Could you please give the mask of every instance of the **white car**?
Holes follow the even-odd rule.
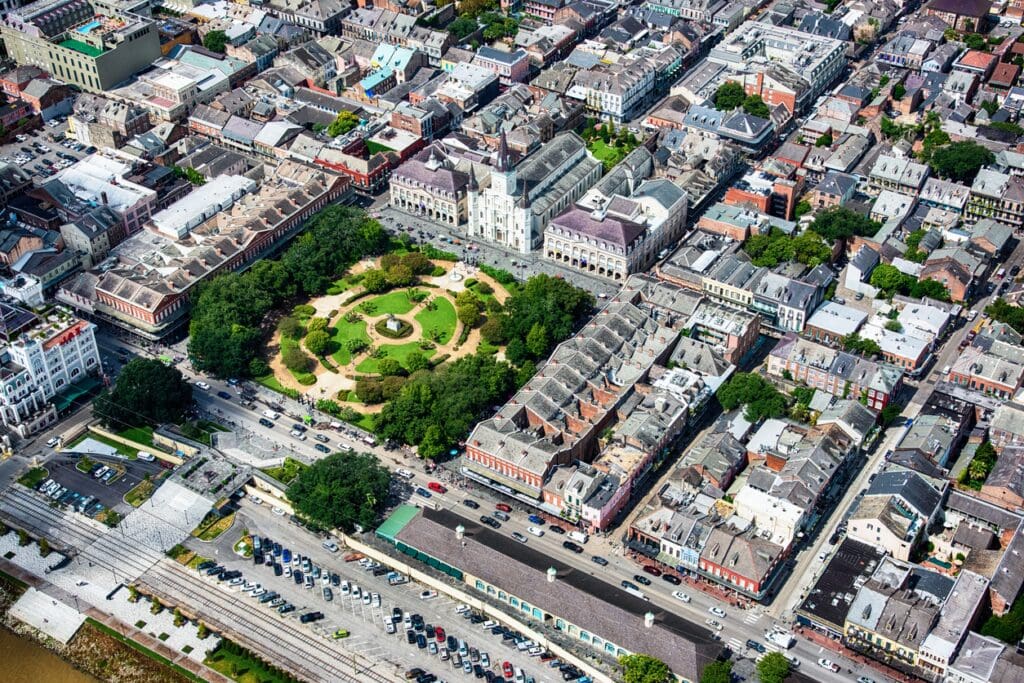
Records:
[[[545,532],[541,529],[535,526],[530,526],[527,530],[529,533],[537,537],[542,537]]]
[[[819,666],[830,670],[834,672],[838,672],[841,668],[839,666],[830,660],[825,658],[820,658],[818,661]]]
[[[46,441],[46,446],[52,448],[58,445],[60,440],[56,437],[52,437]]]
[[[691,600],[690,596],[685,593],[681,591],[673,591],[672,595],[677,599],[685,603],[689,603]]]
[[[274,506],[271,510],[272,513],[278,516],[284,516],[286,515],[286,511],[281,508]]]
[[[708,612],[720,618],[726,618],[726,612],[717,606],[713,606],[708,609]]]
[[[430,590],[424,590],[419,594],[419,598],[425,600],[433,599],[438,595],[436,591]]]
[[[265,417],[272,420],[276,420],[280,417],[280,413],[269,409],[263,411],[262,414]]]
[[[410,479],[414,478],[414,474],[409,470],[404,468],[400,468],[395,471],[398,475],[406,479]]]
[[[208,383],[201,381],[196,381],[195,386],[204,391],[209,391],[211,387]]]

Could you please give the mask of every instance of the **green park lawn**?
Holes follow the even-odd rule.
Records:
[[[156,447],[153,441],[153,428],[148,426],[143,426],[139,427],[132,427],[118,432],[118,435],[122,437],[150,447]]]
[[[625,157],[625,152],[620,148],[605,143],[599,139],[594,139],[587,145],[594,157],[603,162],[605,168],[607,169],[619,162]]]
[[[272,372],[261,377],[253,378],[256,382],[270,389],[279,393],[285,393],[285,389],[276,378]]]
[[[361,306],[369,304],[372,311],[372,315],[393,314],[398,315],[404,314],[411,310],[413,305],[408,296],[408,290],[402,289],[378,296],[363,303]]]
[[[130,459],[136,459],[138,451],[134,448],[125,445],[108,438],[92,432],[87,431],[81,436],[65,446],[66,449],[77,445],[88,438],[116,449],[118,453]]]
[[[416,351],[423,353],[428,358],[436,353],[435,349],[425,350],[420,349],[420,341],[416,341],[398,345],[382,345],[378,347],[387,353],[387,357],[393,358],[399,362],[404,367],[409,354]],[[379,358],[368,357],[361,362],[356,366],[356,370],[361,373],[374,374],[378,372]]]
[[[366,331],[366,323],[363,319],[350,323],[342,315],[332,327],[332,341],[339,347],[331,356],[339,366],[347,366],[351,361],[351,354],[345,342],[354,339],[361,339],[368,343],[370,339]]]
[[[285,458],[284,462],[279,466],[264,468],[263,472],[286,485],[291,483],[298,475],[303,470],[307,467],[304,463],[291,458]]]
[[[422,309],[414,316],[421,325],[424,337],[431,338],[429,332],[433,330],[438,330],[440,334],[436,341],[441,344],[445,344],[451,339],[455,332],[457,320],[455,308],[446,297],[435,297],[433,301],[436,305],[435,310]]]

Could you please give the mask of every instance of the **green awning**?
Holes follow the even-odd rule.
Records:
[[[79,399],[93,392],[103,385],[98,378],[90,376],[70,385],[68,388],[53,398],[53,402],[58,411],[61,412],[67,409]]]
[[[401,505],[380,525],[376,531],[376,535],[393,544],[396,543],[396,536],[420,511],[418,507],[411,505]]]

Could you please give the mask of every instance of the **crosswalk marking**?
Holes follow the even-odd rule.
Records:
[[[738,652],[743,649],[744,645],[738,638],[731,638],[727,643],[728,647],[734,652]]]
[[[757,612],[749,612],[744,619],[744,624],[753,624],[760,620],[762,615]]]

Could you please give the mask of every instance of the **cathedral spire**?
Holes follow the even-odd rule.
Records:
[[[500,135],[498,151],[497,150],[496,170],[500,172],[506,172],[511,171],[513,167],[507,144],[507,141],[505,133],[503,129]]]

